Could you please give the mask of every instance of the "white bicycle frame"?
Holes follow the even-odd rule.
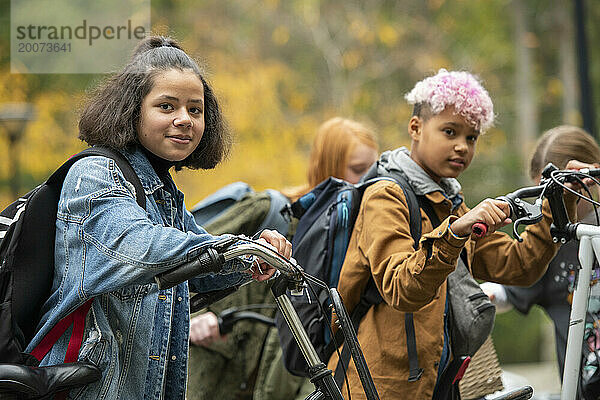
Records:
[[[579,253],[579,260],[581,268],[578,272],[576,279],[576,286],[574,290],[570,317],[562,388],[561,393],[561,400],[574,400],[576,398],[581,366],[584,333],[589,299],[590,295],[590,282],[593,264],[595,258],[600,260],[600,227],[586,224],[578,224],[576,230],[576,237],[580,240]]]

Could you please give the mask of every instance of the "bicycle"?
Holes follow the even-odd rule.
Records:
[[[207,264],[221,256],[221,263],[236,257],[252,254],[261,258],[279,270],[283,274],[275,280],[272,289],[276,302],[293,334],[309,367],[310,379],[315,386],[315,390],[306,400],[326,399],[339,400],[343,398],[333,378],[332,372],[326,368],[325,364],[321,361],[286,293],[287,290],[296,291],[306,290],[305,285],[312,283],[327,287],[326,284],[311,276],[302,272],[301,268],[292,260],[287,260],[264,245],[241,238],[244,242],[236,247],[227,249],[234,242],[230,242],[223,245],[217,244],[212,256],[201,257]],[[355,332],[353,324],[339,294],[335,288],[328,288],[333,306],[339,321],[339,326],[344,336],[344,342],[349,347],[352,358],[356,365],[363,389],[367,399],[371,400],[380,399],[371,376]],[[196,311],[233,293],[238,288],[230,288],[223,291],[218,291],[194,296],[191,302],[192,308]],[[247,311],[230,310],[225,313],[227,322],[218,324],[229,329],[231,320],[247,317],[261,323],[270,324],[270,321],[247,312]],[[492,400],[529,400],[533,394],[532,388],[527,386],[510,392],[495,398]],[[159,284],[168,287],[187,277],[180,275],[177,271],[173,271],[170,277],[163,275],[156,278]],[[188,277],[198,273],[190,271]]]
[[[513,235],[517,240],[522,241],[518,231],[519,225],[528,225],[538,223],[542,218],[542,199],[547,197],[551,211],[553,220],[550,231],[554,242],[563,244],[570,240],[575,239],[580,241],[579,256],[581,267],[575,279],[577,283],[574,290],[569,325],[566,354],[561,393],[561,400],[574,400],[578,393],[578,389],[582,359],[582,351],[588,301],[590,294],[590,281],[594,259],[600,260],[600,226],[570,222],[563,199],[564,189],[572,193],[581,199],[590,202],[595,206],[596,220],[600,224],[597,208],[600,204],[592,199],[591,192],[583,184],[582,179],[590,177],[596,184],[600,184],[596,177],[600,176],[600,168],[593,169],[571,170],[560,170],[551,164],[547,164],[542,173],[542,179],[539,185],[522,188],[497,199],[508,202],[511,210],[511,218],[514,222],[513,229]],[[587,197],[566,186],[564,182],[580,182],[587,191]],[[477,223],[473,228],[476,235],[484,235],[487,228],[483,223]],[[536,198],[533,204],[523,199]]]

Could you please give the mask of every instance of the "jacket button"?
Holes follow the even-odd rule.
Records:
[[[174,354],[171,358],[174,362],[177,358]]]
[[[180,302],[182,301],[182,297],[180,295],[178,298],[179,303]]]

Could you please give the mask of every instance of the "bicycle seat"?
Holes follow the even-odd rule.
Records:
[[[102,375],[101,371],[91,362],[78,362],[61,364],[43,367],[33,367],[20,364],[14,364],[0,363],[0,397],[5,399],[4,395],[12,395],[16,398],[37,398],[44,397],[50,394],[83,386],[99,380]]]

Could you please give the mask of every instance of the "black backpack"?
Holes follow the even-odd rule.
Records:
[[[37,365],[40,360],[22,352],[34,336],[41,317],[40,310],[50,294],[54,271],[54,257],[57,207],[63,183],[70,167],[79,159],[89,156],[103,156],[113,159],[124,174],[126,179],[135,186],[137,203],[145,209],[145,193],[137,175],[127,160],[116,151],[101,147],[91,147],[73,156],[54,172],[46,181],[5,208],[0,214],[0,322],[0,363],[9,363],[29,365]],[[45,343],[51,346],[55,343]]]
[[[417,197],[404,176],[399,174],[382,174],[377,171],[377,162],[363,178],[363,182],[355,185],[333,177],[327,179],[292,204],[292,213],[299,221],[292,243],[293,247],[293,256],[305,270],[309,274],[327,283],[329,287],[336,287],[350,238],[364,192],[367,187],[380,180],[391,180],[401,187],[407,199],[410,213],[410,229],[417,249],[421,231],[421,215]],[[343,342],[343,336],[340,329],[332,342],[330,335],[330,316],[322,313],[320,309],[329,310],[328,292],[321,288],[314,287],[316,295],[308,289],[301,295],[288,294],[306,330],[310,340],[319,354],[321,359],[327,361],[335,350],[334,342],[339,345]],[[298,376],[308,376],[308,367],[282,315],[277,311],[275,319],[283,352],[284,365],[289,372]],[[359,303],[350,313],[355,328],[371,306],[383,302],[372,278],[367,285]],[[342,360],[346,365],[349,360],[350,354],[342,352]]]

